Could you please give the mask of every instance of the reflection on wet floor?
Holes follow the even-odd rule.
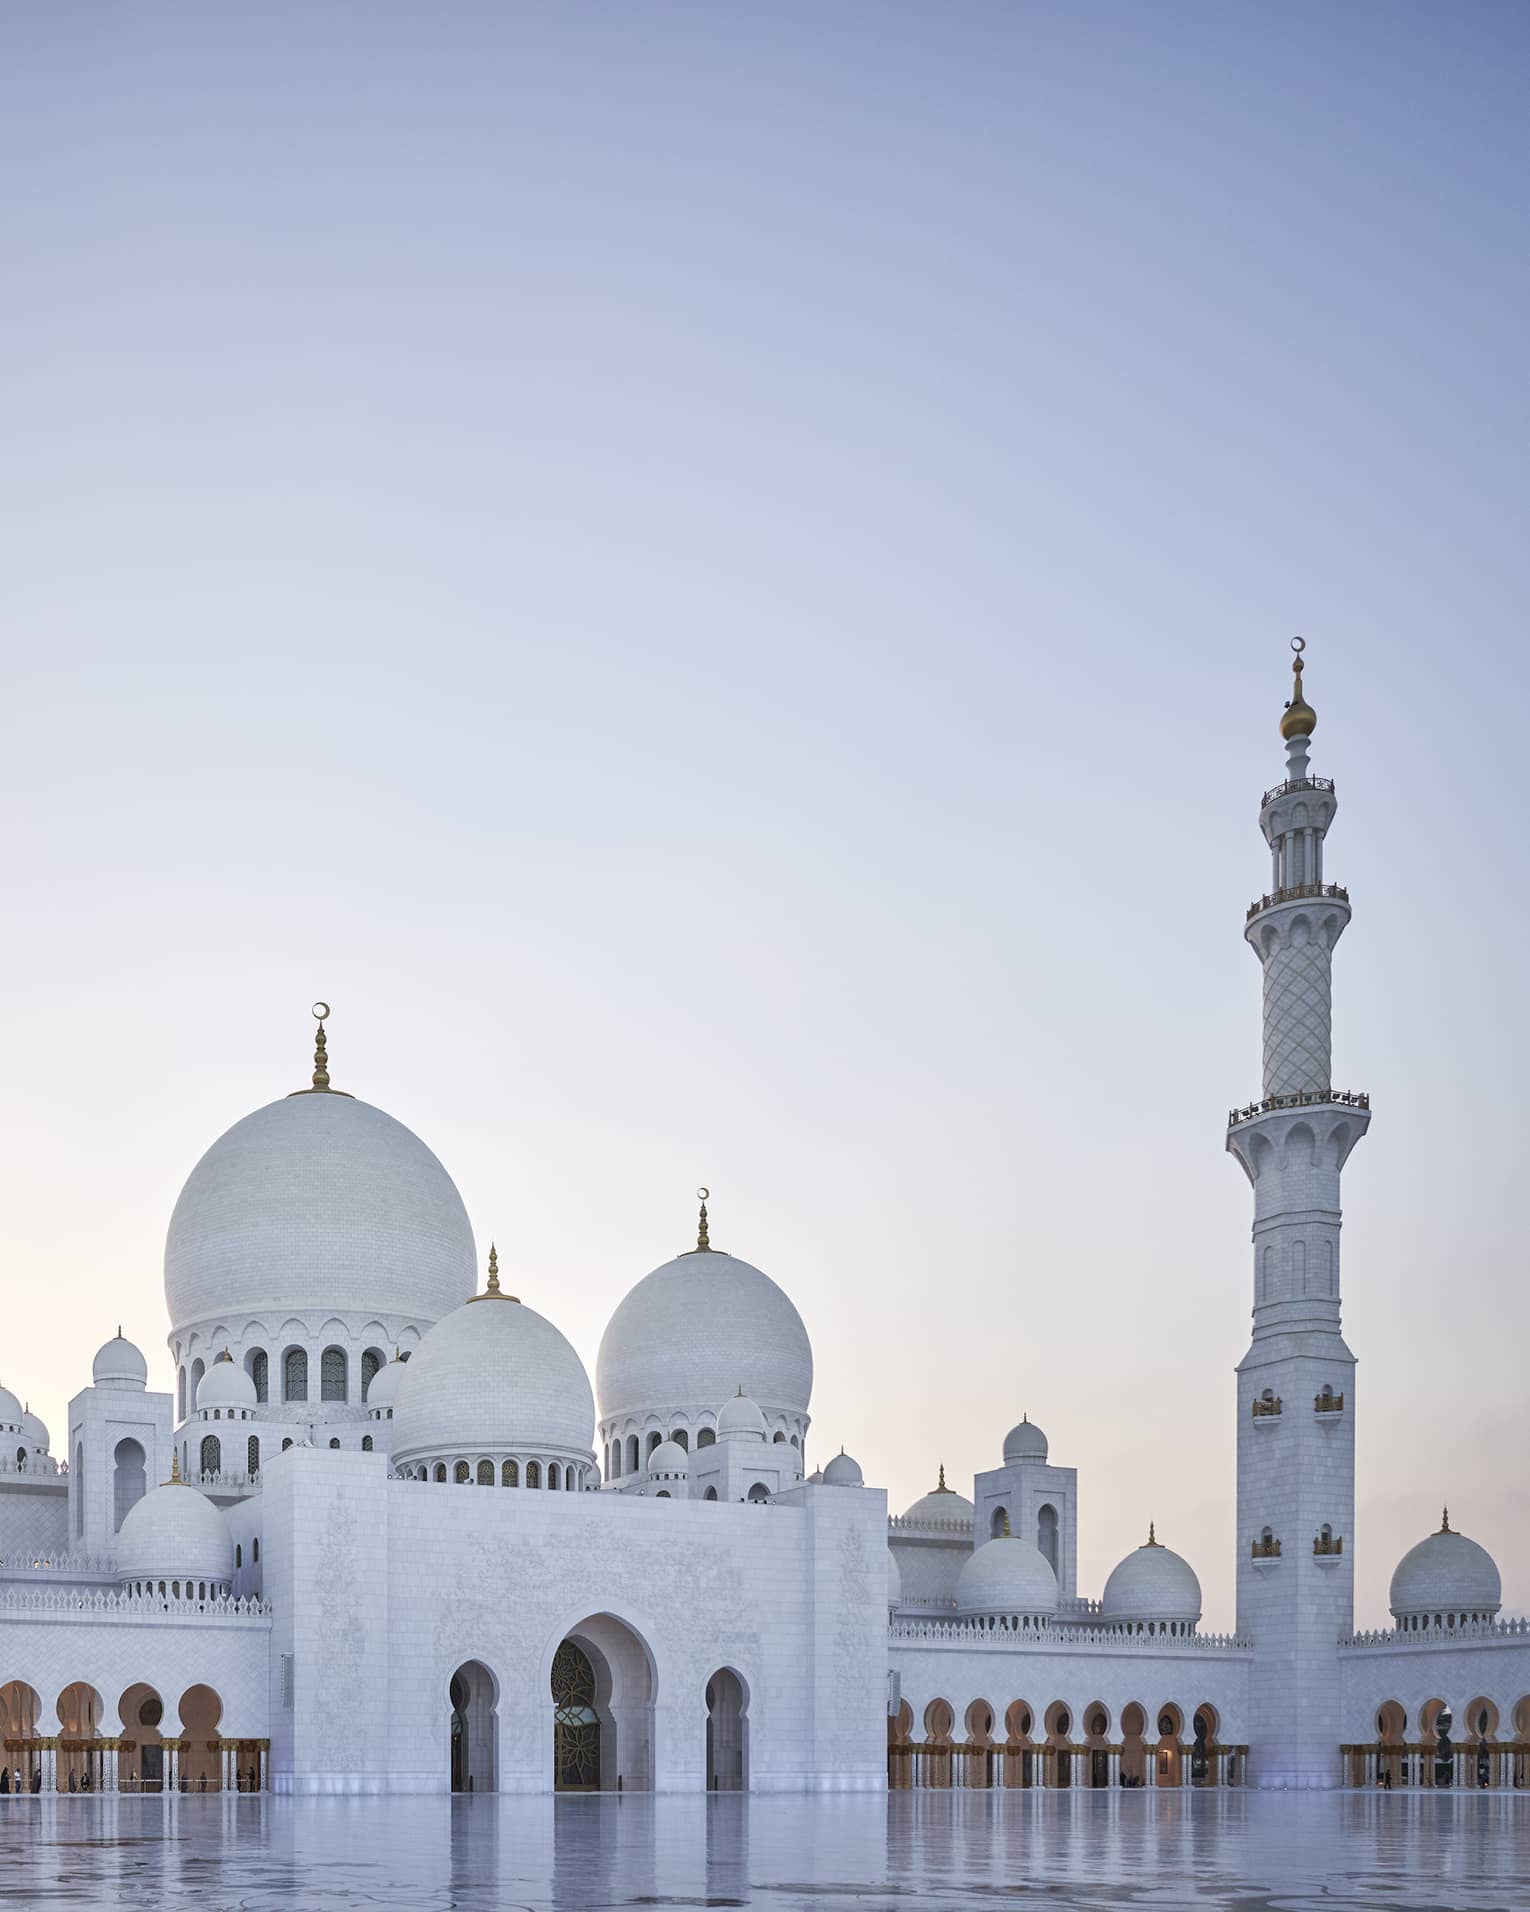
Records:
[[[1388,1906],[1398,1912],[1525,1912],[1530,1906],[1530,1794],[1280,1795],[1226,1790],[1201,1794],[1033,1792],[865,1796],[464,1798],[0,1797],[0,1894],[8,1906],[286,1912],[311,1908],[510,1909],[605,1912],[631,1907],[748,1907],[780,1912],[852,1907],[927,1912],[1021,1904],[1053,1911],[1331,1912]]]

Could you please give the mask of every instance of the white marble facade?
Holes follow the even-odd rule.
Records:
[[[1028,1417],[1012,1426],[964,1494],[940,1479],[900,1515],[843,1450],[809,1472],[813,1350],[791,1297],[758,1267],[711,1247],[704,1199],[696,1244],[640,1280],[611,1317],[593,1388],[560,1328],[504,1289],[493,1254],[482,1290],[470,1222],[446,1169],[411,1131],[331,1083],[322,1019],[312,1082],[236,1123],[195,1166],[171,1218],[165,1273],[171,1367],[160,1392],[139,1349],[112,1335],[70,1407],[60,1454],[24,1399],[0,1389],[0,1787],[371,1792],[610,1790],[876,1790],[893,1786],[1444,1783],[1441,1731],[1454,1733],[1454,1783],[1530,1787],[1530,1630],[1502,1619],[1498,1572],[1487,1550],[1444,1523],[1398,1564],[1387,1628],[1354,1631],[1355,1364],[1340,1325],[1340,1174],[1370,1120],[1368,1100],[1331,1082],[1332,965],[1350,903],[1322,866],[1337,796],[1306,762],[1315,720],[1297,685],[1281,721],[1287,774],[1259,805],[1272,879],[1244,926],[1266,980],[1262,1094],[1230,1115],[1227,1144],[1254,1191],[1253,1334],[1227,1398],[1238,1428],[1237,1634],[1205,1635],[1194,1568],[1149,1529],[1094,1595],[1079,1589],[1080,1480]]]

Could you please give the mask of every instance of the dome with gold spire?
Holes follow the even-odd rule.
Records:
[[[1295,652],[1293,694],[1291,699],[1286,705],[1280,723],[1280,735],[1287,742],[1313,735],[1317,719],[1315,710],[1304,700],[1302,686],[1304,640],[1297,638],[1292,640],[1292,647]]]

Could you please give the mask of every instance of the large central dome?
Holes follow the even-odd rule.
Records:
[[[440,1161],[408,1128],[367,1103],[335,1091],[288,1096],[245,1117],[210,1147],[187,1180],[170,1221],[165,1254],[165,1292],[173,1330],[255,1315],[315,1312],[403,1316],[428,1324],[456,1309],[474,1291],[476,1259],[471,1230],[460,1195]]]
[[[714,1409],[742,1389],[765,1409],[805,1414],[814,1378],[811,1348],[801,1317],[785,1292],[757,1267],[721,1251],[704,1249],[681,1255],[649,1273],[623,1298],[607,1326],[597,1356],[597,1391],[603,1419],[651,1410],[661,1412],[684,1407]]]

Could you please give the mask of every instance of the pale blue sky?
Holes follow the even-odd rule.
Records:
[[[479,1236],[587,1357],[625,1287],[688,1240],[696,1183],[713,1186],[714,1239],[765,1266],[798,1300],[816,1344],[816,1452],[848,1445],[897,1504],[988,1464],[1023,1410],[1084,1473],[1081,1569],[1092,1590],[1153,1518],[1202,1573],[1212,1622],[1231,1620],[1233,1376],[1249,1327],[1248,1190],[1222,1149],[1224,1112],[1259,1086],[1258,971],[1240,926],[1268,871],[1255,808],[1278,775],[1290,633],[1308,636],[1316,769],[1340,780],[1328,865],[1356,903],[1338,964],[1335,1076],[1375,1096],[1374,1128],[1346,1174],[1345,1317],[1360,1368],[1360,1613],[1379,1620],[1391,1565],[1440,1509],[1499,1555],[1510,1605],[1530,1608],[1524,1269],[1524,761],[1530,13],[1505,3],[403,6],[16,6],[0,22],[4,413],[0,791],[9,817],[0,1215],[8,1308],[0,1371],[54,1426],[118,1317],[168,1376],[158,1257],[178,1184],[223,1127],[303,1079],[313,997],[330,998],[335,1079],[415,1126],[458,1178]]]

